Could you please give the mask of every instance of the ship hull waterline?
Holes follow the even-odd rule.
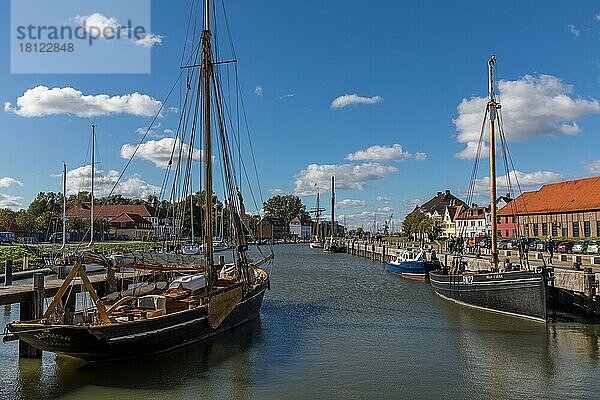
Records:
[[[462,305],[493,312],[532,320],[545,323],[547,319],[548,298],[546,278],[542,275],[546,272],[520,271],[514,271],[480,274],[443,274],[438,271],[432,271],[429,275],[429,280],[436,293],[443,298]]]
[[[9,329],[17,338],[41,350],[70,356],[89,361],[108,361],[149,356],[166,352],[201,341],[241,325],[258,317],[268,282],[251,292],[240,301],[222,323],[215,329],[210,326],[206,307],[201,307],[139,322],[88,327],[82,326],[27,324],[29,323],[10,324]]]
[[[392,274],[401,276],[404,278],[423,281],[427,279],[430,272],[440,267],[439,262],[423,261],[403,261],[399,263],[389,262],[386,267],[387,271]]]

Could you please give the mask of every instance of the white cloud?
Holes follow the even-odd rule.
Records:
[[[146,137],[151,138],[163,139],[166,136],[172,136],[175,132],[171,129],[167,128],[165,129],[161,129],[161,122],[156,123],[150,128],[146,126],[137,128],[136,133],[142,136],[146,135]]]
[[[10,102],[5,102],[4,107],[5,112],[11,112],[23,117],[40,117],[50,115],[69,114],[84,117],[102,116],[112,114],[129,114],[139,116],[153,116],[160,110],[161,102],[147,95],[138,93],[127,94],[122,96],[110,96],[106,94],[92,95],[85,95],[80,91],[70,87],[61,88],[57,87],[50,89],[45,86],[38,86],[28,90],[16,100],[17,107],[13,107]]]
[[[159,35],[151,34],[146,34],[141,38],[136,40],[132,40],[134,44],[138,46],[142,46],[147,48],[151,48],[155,45],[161,45],[162,43],[163,36]]]
[[[151,140],[141,144],[135,154],[135,158],[151,161],[158,167],[163,168],[167,168],[172,154],[173,154],[173,165],[176,165],[179,159],[180,152],[183,159],[185,159],[189,156],[190,148],[188,144],[182,143],[179,139],[171,138],[164,138],[159,140]],[[134,154],[137,145],[125,144],[121,148],[120,153],[122,158],[127,159],[131,158]],[[202,158],[202,151],[199,149],[193,149],[193,160],[199,162]]]
[[[132,35],[135,33],[130,31],[128,27],[121,25],[115,17],[108,17],[100,13],[96,12],[89,15],[77,15],[73,20],[79,25],[93,38],[98,39],[111,40],[124,38],[128,38],[130,42],[138,46],[142,46],[148,48],[162,44],[163,36],[149,33],[143,34],[142,38],[135,32],[136,37]]]
[[[116,18],[112,17],[108,17],[100,13],[96,12],[92,14],[83,16],[77,15],[74,19],[77,24],[84,28],[84,29],[90,36],[94,38],[113,39],[117,34],[117,32],[121,27]]]
[[[120,194],[126,197],[139,198],[146,198],[150,195],[158,195],[160,192],[160,188],[144,181],[139,175],[134,175],[119,182],[113,194]],[[91,191],[91,165],[86,165],[67,172],[67,194],[76,194],[81,191]],[[109,170],[106,174],[103,170],[96,169],[94,182],[95,190],[95,195],[100,197],[108,195],[119,177],[119,172],[115,170]]]
[[[478,146],[478,142],[470,141],[466,143],[466,147],[461,151],[455,154],[455,157],[461,159],[475,159],[477,156]],[[479,157],[483,159],[489,157],[489,147],[487,143],[482,143],[481,149],[479,151]]]
[[[354,199],[345,199],[336,203],[336,207],[339,208],[363,208],[367,206],[367,205],[366,201],[362,200]]]
[[[23,185],[24,184],[20,181],[14,178],[10,177],[2,177],[4,178],[0,178],[0,187],[8,187],[12,185],[14,185],[22,187]]]
[[[428,157],[426,153],[422,152],[416,152],[415,155],[415,160],[420,161],[424,161],[428,159]]]
[[[390,146],[386,145],[383,146],[377,145],[372,146],[364,150],[360,150],[347,155],[345,159],[356,161],[399,161],[411,159],[414,156],[403,148],[401,144],[395,144]]]
[[[511,185],[514,190],[516,190],[520,187],[523,191],[532,190],[536,190],[543,185],[556,182],[563,180],[563,175],[554,172],[546,171],[538,171],[526,173],[517,170],[513,170],[507,174],[497,177],[497,188],[498,194],[506,193],[508,188],[508,176],[510,176]],[[486,177],[481,179],[476,179],[474,187],[474,194],[477,196],[486,195],[489,193],[490,183],[490,177]]]
[[[600,174],[600,160],[595,160],[597,161],[594,161],[584,164],[584,169],[588,172],[594,174]]]
[[[397,168],[390,166],[384,166],[377,163],[365,163],[357,165],[351,164],[334,165],[336,164],[326,165],[310,164],[303,170],[298,173],[295,178],[295,193],[302,196],[315,194],[314,184],[316,183],[319,187],[326,188],[330,188],[331,177],[334,176],[336,180],[336,189],[350,189],[363,190],[369,181],[379,180],[397,172]]]
[[[365,230],[370,231],[373,229],[373,224],[376,220],[378,229],[383,228],[385,222],[389,219],[393,209],[389,207],[385,207],[383,208],[379,208],[372,210],[367,210],[355,213],[338,214],[336,219],[343,222],[345,220],[348,226],[347,227],[352,229],[363,225]],[[399,226],[400,221],[396,219],[393,220],[394,225]]]
[[[596,21],[600,21],[600,14],[596,14],[594,17],[594,18]]]
[[[340,96],[334,99],[331,103],[331,109],[337,109],[346,107],[350,105],[359,104],[374,104],[382,102],[384,100],[380,96],[366,97],[359,96],[356,93],[352,94],[348,94]]]
[[[573,36],[574,38],[578,38],[579,37],[581,32],[577,29],[575,25],[569,23],[568,28],[570,32]]]
[[[282,99],[295,97],[297,95],[294,93],[288,93],[288,94],[280,96],[279,98]]]
[[[391,200],[389,197],[378,195],[377,197],[376,195],[376,200],[383,203],[384,204],[389,204]]]
[[[22,197],[18,196],[9,195],[0,193],[0,208],[9,208],[15,210],[22,208]]]
[[[589,115],[600,114],[600,102],[594,98],[584,99],[573,96],[573,86],[564,83],[554,76],[546,75],[535,76],[527,75],[520,79],[513,81],[498,81],[498,87],[501,101],[505,135],[509,141],[514,141],[532,138],[542,135],[576,135],[580,130],[576,121]],[[473,158],[479,139],[483,115],[488,99],[480,97],[474,97],[470,99],[463,99],[457,108],[458,116],[454,121],[458,134],[457,141],[468,146],[463,150],[455,155],[459,158]]]
[[[284,190],[280,188],[272,188],[267,191],[273,195],[280,195],[284,193]]]
[[[258,97],[263,97],[264,93],[262,86],[256,86],[255,90],[254,91],[255,95],[260,96]]]

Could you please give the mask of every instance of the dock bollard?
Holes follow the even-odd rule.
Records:
[[[6,260],[5,263],[5,286],[8,286],[12,285],[13,264],[13,260]]]

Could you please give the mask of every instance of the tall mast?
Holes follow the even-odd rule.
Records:
[[[488,62],[489,82],[489,86],[488,90],[489,96],[488,109],[490,120],[490,194],[491,228],[491,242],[492,264],[492,270],[498,269],[497,229],[496,190],[495,140],[495,127],[496,113],[500,105],[496,102],[494,92],[493,69],[497,57],[493,54]]]
[[[92,134],[91,157],[91,197],[90,220],[90,240],[89,245],[91,248],[94,244],[94,191],[95,169],[95,130],[96,124],[92,124]]]
[[[62,245],[61,249],[64,249],[66,246],[66,191],[66,184],[67,166],[65,162],[63,162],[63,204],[62,227]]]
[[[316,233],[317,242],[321,241],[320,240],[319,230],[320,228],[320,196],[318,186],[316,188],[317,192],[316,209],[316,220],[317,224]]]
[[[212,278],[214,261],[213,256],[213,218],[212,213],[213,209],[212,186],[212,155],[211,132],[211,102],[210,97],[212,72],[211,49],[210,12],[210,0],[205,0],[205,27],[201,35],[202,45],[202,56],[201,77],[203,84],[203,100],[204,138],[204,150],[203,154],[205,179],[205,217],[204,221],[205,229],[205,235],[204,239],[205,245],[204,258],[209,288],[212,286]]]
[[[331,227],[332,231],[331,236],[334,237],[335,235],[335,181],[333,176],[332,175],[331,182]]]

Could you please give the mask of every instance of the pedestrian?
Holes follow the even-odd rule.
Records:
[[[553,265],[553,257],[554,247],[554,243],[551,236],[548,236],[548,238],[546,244],[548,256],[548,263],[549,265]]]

